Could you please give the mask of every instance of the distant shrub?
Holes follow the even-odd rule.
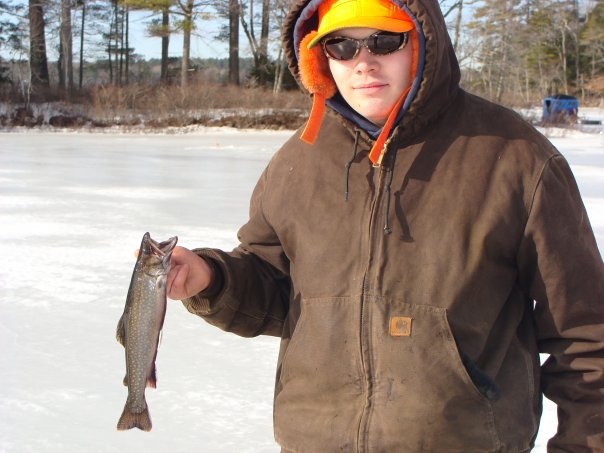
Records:
[[[185,91],[179,85],[153,85],[133,84],[125,86],[104,85],[91,88],[89,92],[89,108],[90,116],[100,123],[127,124],[138,124],[142,122],[153,127],[172,126],[185,126],[193,124],[224,125],[235,127],[251,127],[294,128],[301,124],[309,107],[310,97],[299,90],[291,90],[279,93],[259,87],[241,87],[230,85],[192,81]]]

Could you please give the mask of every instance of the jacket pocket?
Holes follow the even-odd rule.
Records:
[[[458,348],[447,319],[447,313],[444,308],[425,305],[414,305],[377,298],[370,303],[371,331],[369,335],[373,384],[372,409],[367,426],[368,451],[395,451],[406,452],[435,451],[498,451],[501,446],[495,425],[491,397],[495,396],[493,382],[476,368],[473,380]],[[397,317],[409,319],[408,335],[396,336],[391,333],[391,319]]]
[[[318,299],[302,300],[300,317],[289,342],[283,341],[277,381],[274,412],[275,437],[283,448],[295,451],[351,451],[355,445],[359,413],[364,404],[360,369],[358,327],[359,323],[358,306],[353,298],[322,298]]]
[[[499,389],[495,382],[491,380],[489,376],[484,373],[463,351],[459,350],[462,362],[466,371],[474,385],[481,394],[492,401],[496,401],[500,398],[501,394]]]

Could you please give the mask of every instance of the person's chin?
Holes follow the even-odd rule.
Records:
[[[377,125],[383,125],[386,121],[388,115],[385,113],[386,109],[379,109],[372,108],[366,109],[358,112],[367,119],[373,123]]]

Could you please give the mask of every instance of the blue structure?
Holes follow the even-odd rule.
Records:
[[[579,103],[576,97],[561,94],[557,94],[544,99],[543,104],[542,123],[559,124],[571,124],[576,122],[578,113]]]

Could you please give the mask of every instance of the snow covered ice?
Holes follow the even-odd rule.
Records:
[[[246,219],[250,193],[267,161],[292,132],[237,131],[230,129],[202,129],[185,134],[76,133],[32,131],[0,134],[0,230],[3,241],[3,262],[0,272],[0,342],[4,366],[0,376],[0,452],[143,452],[278,453],[272,432],[272,395],[278,347],[277,338],[244,339],[219,331],[187,312],[179,302],[169,302],[157,363],[158,386],[146,392],[154,427],[150,434],[135,430],[119,433],[115,427],[128,393],[122,382],[125,368],[123,348],[115,340],[115,327],[122,312],[138,245],[145,230],[159,241],[178,234],[180,246],[209,246],[229,249],[236,245],[236,230]],[[604,136],[569,132],[550,138],[572,164],[600,246],[604,251]],[[555,407],[547,401],[535,452],[545,452],[545,444],[556,428]]]

